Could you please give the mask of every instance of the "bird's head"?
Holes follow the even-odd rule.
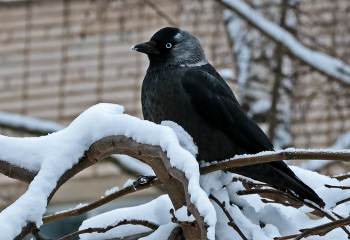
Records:
[[[153,35],[150,41],[138,44],[132,47],[132,50],[144,53],[148,55],[150,62],[150,68],[162,68],[174,66],[193,66],[206,64],[207,60],[203,49],[200,43],[196,37],[190,33],[186,31],[176,28],[171,27],[167,27],[160,30]]]

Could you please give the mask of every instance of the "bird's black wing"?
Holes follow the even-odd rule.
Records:
[[[214,127],[221,129],[233,142],[251,154],[257,153],[262,151],[273,150],[273,145],[265,134],[260,128],[243,110],[229,87],[216,71],[210,65],[203,68],[194,68],[187,70],[182,80],[182,84],[185,91],[189,96],[196,111]],[[301,197],[312,200],[323,208],[324,203],[310,187],[303,183],[283,161],[267,163],[257,164],[243,167],[227,169],[228,171],[240,174],[272,185],[283,190],[291,190]]]
[[[197,112],[213,126],[219,128],[236,144],[244,149],[249,153],[254,154],[262,151],[273,150],[273,145],[262,130],[260,128],[244,111],[239,104],[231,90],[224,80],[217,74],[197,68],[187,70],[183,78],[182,84],[185,91],[190,97],[193,105]]]

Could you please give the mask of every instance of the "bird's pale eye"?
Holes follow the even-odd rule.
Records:
[[[167,43],[166,45],[166,49],[167,47],[168,49],[172,47],[172,44],[171,43]]]

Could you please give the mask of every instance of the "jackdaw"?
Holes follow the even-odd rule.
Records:
[[[159,124],[163,121],[170,120],[182,126],[192,137],[198,148],[197,161],[203,160],[208,162],[229,159],[238,154],[255,154],[262,151],[273,151],[273,145],[257,124],[247,115],[238,102],[231,89],[208,61],[201,45],[197,38],[188,32],[177,28],[167,27],[156,32],[148,42],[138,44],[132,47],[133,50],[147,54],[150,62],[146,75],[143,81],[141,99],[144,119]],[[271,185],[283,191],[289,190],[301,198],[310,200],[322,207],[326,206],[323,201],[310,187],[303,183],[283,161],[279,161],[227,169],[227,171],[245,176]]]

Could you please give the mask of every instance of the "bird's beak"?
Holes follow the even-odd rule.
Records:
[[[152,41],[147,42],[141,43],[136,45],[131,48],[132,50],[148,54],[153,54],[157,55],[159,54],[159,50],[156,47],[156,42]]]

